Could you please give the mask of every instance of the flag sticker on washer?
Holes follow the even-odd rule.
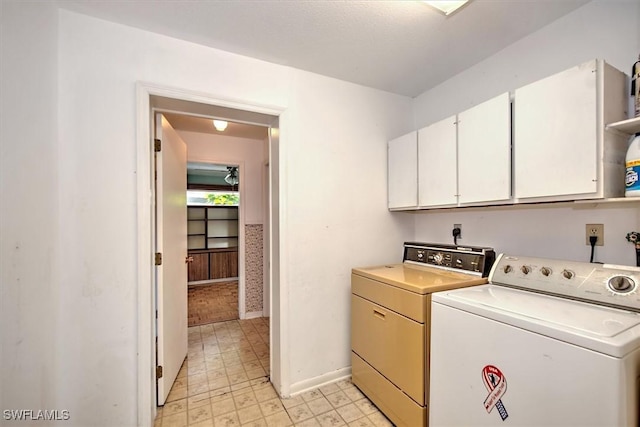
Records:
[[[502,396],[506,393],[507,387],[506,379],[502,372],[496,367],[492,365],[487,365],[482,370],[482,378],[486,387],[489,392],[489,394],[484,402],[484,406],[489,414],[495,407],[503,421],[509,416],[501,400]]]

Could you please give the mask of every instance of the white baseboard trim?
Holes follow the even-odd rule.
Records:
[[[256,311],[252,312],[249,312],[245,313],[244,319],[250,319],[262,317],[264,316],[263,311]]]
[[[290,395],[293,396],[318,388],[322,386],[346,379],[350,379],[351,375],[351,366],[343,368],[310,379],[291,384],[290,389]]]

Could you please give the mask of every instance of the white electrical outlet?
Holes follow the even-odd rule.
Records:
[[[596,246],[604,246],[604,224],[586,224],[586,245],[591,246],[590,239],[591,236],[597,236]]]

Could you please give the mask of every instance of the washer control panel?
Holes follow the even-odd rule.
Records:
[[[636,267],[607,264],[598,264],[529,257],[522,257],[500,254],[496,260],[489,276],[489,281],[494,284],[507,286],[580,300],[640,312],[640,268]]]

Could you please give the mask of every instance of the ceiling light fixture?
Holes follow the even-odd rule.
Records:
[[[219,120],[213,120],[213,124],[216,130],[220,131],[220,132],[224,131],[227,127],[228,123],[227,121]]]
[[[451,1],[445,0],[438,0],[430,1],[424,0],[424,4],[425,3],[443,13],[447,16],[451,14],[468,2],[468,0]]]

